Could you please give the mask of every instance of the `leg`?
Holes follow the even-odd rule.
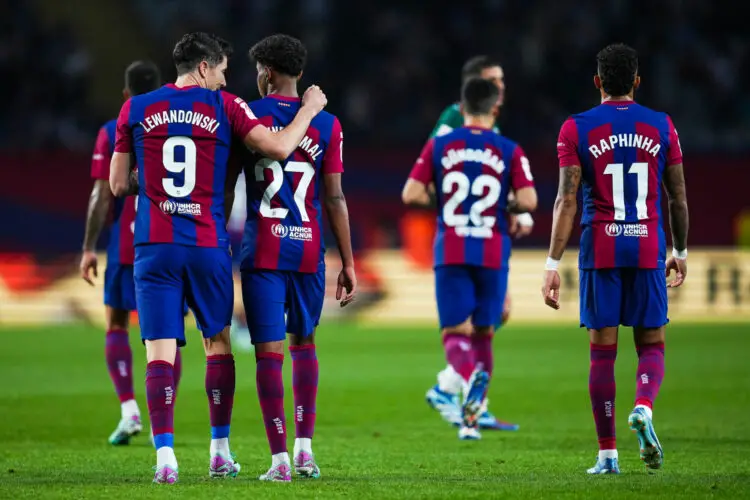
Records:
[[[290,349],[293,365],[293,382],[295,417],[295,440],[293,458],[296,473],[302,477],[311,478],[319,478],[321,474],[314,457],[312,446],[316,415],[316,403],[318,388],[319,370],[315,342],[315,331],[322,313],[325,291],[325,271],[313,274],[291,273],[287,299],[287,329],[289,333]]]
[[[604,269],[602,270],[580,270],[581,304],[581,324],[589,329],[590,352],[589,392],[599,446],[598,460],[595,466],[587,471],[591,474],[619,474],[619,465],[616,444],[615,421],[615,398],[616,394],[615,373],[615,364],[617,353],[618,329],[621,319],[621,303],[622,289],[619,269]]]
[[[193,311],[197,325],[203,336],[203,344],[206,357],[205,389],[209,408],[210,426],[211,430],[209,476],[213,478],[236,477],[242,467],[232,459],[229,441],[230,430],[236,383],[235,364],[231,349],[230,328],[234,299],[231,259],[227,250],[220,248],[194,248],[187,249],[190,255],[186,268],[186,298],[189,308]]]
[[[285,482],[291,480],[291,466],[287,449],[284,404],[284,389],[282,371],[284,356],[284,342],[286,335],[286,326],[284,317],[286,300],[287,273],[283,271],[259,270],[251,270],[242,272],[242,295],[252,341],[255,347],[256,365],[256,385],[267,436],[272,457],[272,465],[268,472],[260,476],[260,480],[279,481]]]
[[[479,271],[478,307],[474,314],[474,325],[487,325],[491,322],[497,323],[492,326],[479,326],[475,328],[471,338],[474,353],[477,365],[481,364],[483,370],[492,378],[494,366],[494,360],[492,344],[496,328],[501,327],[505,320],[505,312],[510,307],[507,293],[508,277],[508,269],[506,267],[496,271],[487,269]],[[486,429],[517,431],[519,425],[499,420],[488,410],[489,400],[485,397],[482,410],[478,420],[479,428]],[[503,315],[500,321],[492,320],[498,312],[497,304],[502,304]]]
[[[637,379],[635,407],[628,419],[629,427],[634,431],[639,442],[640,456],[648,469],[660,469],[663,463],[663,450],[654,429],[652,409],[664,377],[664,354],[665,326],[668,321],[667,314],[667,295],[666,284],[661,270],[646,270],[638,269],[632,271],[631,289],[625,304],[626,312],[624,323],[634,326],[634,339],[638,356]]]
[[[173,447],[175,381],[174,376],[174,365],[178,344],[184,344],[184,325],[182,311],[184,299],[184,287],[182,279],[184,258],[183,249],[170,245],[148,245],[136,247],[135,284],[142,338],[145,342],[147,359],[146,386],[147,398],[157,460],[157,471],[153,481],[159,483],[173,483],[177,481],[178,466]]]
[[[132,353],[128,334],[129,312],[135,309],[135,295],[132,266],[111,263],[105,271],[104,297],[107,328],[105,354],[109,374],[121,404],[121,418],[116,429],[108,438],[111,445],[127,445],[132,437],[138,434],[142,429],[139,409],[134,394],[132,367]]]
[[[427,391],[426,400],[431,407],[439,412],[444,420],[454,425],[460,425],[462,420],[461,416],[460,397],[473,370],[474,359],[470,348],[461,350],[461,346],[470,346],[470,336],[472,332],[470,316],[474,306],[473,285],[464,266],[441,266],[435,269],[435,289],[439,320],[445,353],[448,364],[447,368],[438,373],[437,379],[438,383]],[[463,376],[456,367],[460,365]]]

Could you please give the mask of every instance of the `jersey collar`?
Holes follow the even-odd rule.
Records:
[[[266,97],[278,100],[290,102],[299,102],[302,100],[298,97],[282,96],[283,95],[275,94],[270,94],[266,96]]]

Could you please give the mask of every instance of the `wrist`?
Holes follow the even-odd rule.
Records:
[[[688,253],[687,249],[686,248],[682,250],[678,250],[674,247],[672,251],[672,256],[677,259],[683,260],[687,259]]]
[[[545,271],[558,271],[560,260],[558,259],[554,259],[548,256],[545,263]]]

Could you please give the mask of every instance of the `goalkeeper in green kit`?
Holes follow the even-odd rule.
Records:
[[[463,389],[463,378],[448,364],[445,369],[439,372],[437,377],[438,383],[429,389],[426,396],[428,404],[440,413],[443,419],[455,425],[461,425],[461,393]],[[505,88],[503,69],[498,62],[486,56],[476,56],[466,62],[462,70],[462,81],[475,77],[479,77],[493,82],[499,89],[499,106],[503,104]],[[444,135],[464,125],[464,120],[459,103],[453,103],[444,110],[430,136],[431,138]],[[471,335],[471,346],[477,362],[484,364],[484,370],[491,374],[493,369],[491,342],[487,337]],[[499,420],[487,410],[488,400],[485,400],[478,424],[482,429],[517,430],[519,425]],[[530,214],[513,215],[509,214],[509,232],[517,238],[528,235],[533,227],[533,220]],[[498,325],[504,324],[510,313],[509,293],[504,304],[502,318],[498,318]],[[493,131],[499,134],[499,129],[496,124]],[[509,197],[514,196],[510,192]]]

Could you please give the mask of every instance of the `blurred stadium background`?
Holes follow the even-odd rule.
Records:
[[[451,2],[437,2],[427,11],[417,1],[351,2],[332,0],[213,0],[157,0],[60,2],[40,0],[2,3],[0,68],[5,104],[0,112],[0,144],[3,178],[0,189],[0,324],[102,321],[101,287],[91,288],[78,278],[76,269],[91,182],[89,175],[90,155],[98,127],[120,110],[124,67],[134,59],[149,58],[160,64],[165,82],[175,77],[170,58],[173,44],[184,32],[197,29],[216,32],[233,42],[237,51],[230,64],[228,89],[250,100],[256,97],[255,74],[245,55],[251,43],[278,30],[297,35],[309,46],[310,59],[302,84],[319,83],[329,96],[329,110],[341,117],[346,136],[345,181],[363,296],[349,313],[363,319],[400,322],[408,319],[434,322],[430,265],[432,215],[403,209],[398,196],[406,175],[442,108],[458,98],[460,68],[466,58],[482,52],[496,56],[504,65],[508,90],[500,121],[503,132],[525,146],[541,195],[533,235],[517,243],[511,282],[515,319],[575,318],[576,262],[572,251],[565,259],[566,306],[562,316],[543,309],[538,298],[539,271],[548,239],[557,180],[554,139],[566,115],[595,105],[598,97],[591,84],[596,50],[610,41],[624,40],[639,49],[643,82],[639,101],[671,113],[679,130],[684,151],[691,212],[689,285],[672,296],[673,313],[695,317],[750,315],[750,258],[741,250],[750,245],[750,215],[747,189],[750,182],[750,41],[742,21],[729,10],[704,1],[543,0],[531,3],[514,0],[482,0],[467,8]],[[231,226],[242,228],[241,205]],[[344,311],[328,306],[330,316]]]
[[[340,117],[346,137],[344,186],[349,206],[361,291],[356,307],[341,309],[329,299],[320,336],[321,382],[316,448],[326,479],[312,486],[293,482],[291,491],[305,496],[361,498],[633,498],[651,484],[650,498],[747,498],[750,449],[747,420],[750,404],[747,327],[750,322],[750,45],[746,21],[732,2],[697,0],[477,0],[469,2],[302,0],[26,0],[0,2],[0,87],[5,98],[0,109],[0,335],[9,340],[0,355],[0,498],[160,498],[147,482],[153,452],[142,435],[129,449],[111,450],[105,439],[120,414],[105,368],[102,295],[104,253],[100,255],[99,285],[91,288],[77,275],[90,187],[90,161],[97,128],[120,110],[124,69],[132,60],[148,58],[158,63],[166,82],[175,77],[170,57],[174,44],[185,31],[210,30],[232,41],[236,49],[228,74],[229,89],[249,100],[256,98],[255,72],[244,55],[253,42],[275,32],[291,33],[306,42],[310,56],[302,84],[320,83],[329,97],[329,110]],[[637,98],[645,104],[670,113],[681,135],[691,211],[689,277],[685,287],[671,291],[667,379],[659,406],[659,429],[668,454],[666,476],[644,481],[633,440],[622,439],[621,463],[626,474],[615,481],[593,482],[580,473],[591,464],[596,445],[586,392],[588,362],[585,335],[577,329],[577,271],[574,244],[563,261],[563,309],[556,314],[542,305],[539,289],[557,184],[556,137],[564,118],[599,102],[591,82],[598,49],[619,40],[639,49],[643,84]],[[498,57],[506,71],[507,97],[499,122],[504,133],[522,144],[529,157],[541,200],[533,234],[517,243],[511,270],[512,321],[495,337],[496,375],[490,394],[497,417],[521,423],[519,433],[489,433],[475,446],[459,446],[454,433],[421,400],[443,362],[437,338],[431,262],[433,214],[403,209],[398,196],[408,171],[444,107],[458,98],[461,66],[468,57],[483,53]],[[247,498],[248,487],[271,499],[289,494],[249,481],[266,466],[267,450],[255,394],[254,367],[249,354],[238,358],[232,445],[244,467],[237,483],[207,486],[205,475],[206,418],[202,350],[190,339],[176,417],[183,499],[217,496],[203,487],[221,488],[222,498]],[[625,436],[624,416],[633,398],[634,350],[623,347],[618,365],[618,434]],[[144,356],[132,332],[134,373],[144,373]],[[241,230],[243,194],[239,192],[232,228]],[[136,395],[145,414],[142,380],[136,374]],[[329,252],[331,281],[338,267],[333,251]]]

